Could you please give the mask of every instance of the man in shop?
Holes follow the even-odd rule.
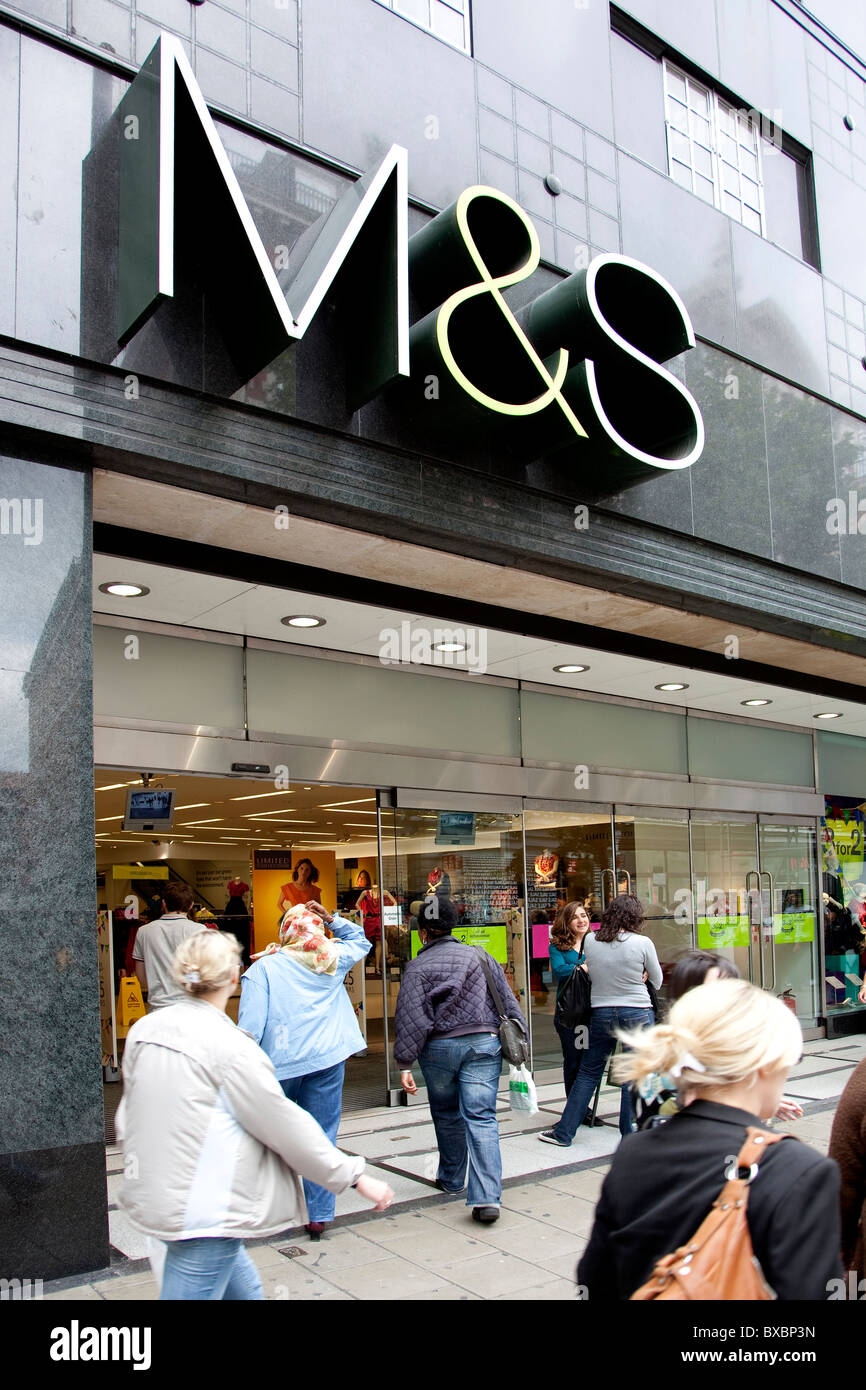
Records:
[[[438,1189],[456,1194],[466,1191],[473,1219],[486,1224],[498,1220],[501,1197],[501,1158],[495,1106],[501,1067],[499,1013],[491,997],[479,950],[452,937],[458,914],[450,897],[431,897],[419,905],[417,917],[422,950],[406,967],[396,1006],[394,1060],[401,1069],[401,1086],[410,1095],[417,1091],[410,1064],[417,1058],[425,1080],[439,1151]],[[505,1011],[526,1030],[525,1021],[500,964],[489,956],[489,966]]]
[[[148,997],[147,1004],[148,1012],[180,1002],[187,996],[173,979],[172,963],[176,949],[185,938],[201,930],[201,924],[189,918],[189,912],[194,900],[193,891],[188,885],[178,881],[171,881],[166,884],[161,901],[162,914],[139,928],[133,949],[135,972]]]

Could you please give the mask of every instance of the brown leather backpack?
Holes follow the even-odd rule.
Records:
[[[753,1249],[747,1221],[748,1186],[757,1174],[759,1162],[767,1146],[795,1136],[771,1133],[749,1126],[746,1140],[731,1171],[735,1176],[729,1178],[710,1210],[690,1241],[657,1262],[649,1279],[631,1295],[631,1301],[670,1300],[720,1301],[762,1301],[775,1299],[776,1295],[767,1283]],[[749,1170],[746,1177],[741,1178],[735,1174],[745,1168]]]

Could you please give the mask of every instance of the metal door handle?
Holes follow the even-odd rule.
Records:
[[[774,911],[775,891],[773,878],[769,871],[759,871],[762,880],[765,876],[768,882],[769,910],[769,915],[771,926],[771,950],[770,955],[772,962],[772,983],[769,987],[775,993],[776,986],[775,940],[776,940]],[[762,963],[763,961],[763,934],[762,936]]]
[[[754,978],[753,957],[753,930],[756,912],[759,924],[761,920],[761,908],[760,875],[756,868],[747,872],[745,879],[748,908],[748,931],[749,969],[750,979]],[[761,984],[763,988],[763,946],[761,952]],[[751,886],[751,879],[757,880],[757,890]]]
[[[613,868],[607,868],[602,870],[602,898],[603,908],[606,908],[616,895],[616,882]],[[605,901],[605,886],[608,874],[610,875],[611,885],[611,890],[610,895]]]

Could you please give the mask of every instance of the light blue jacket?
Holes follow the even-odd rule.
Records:
[[[351,968],[366,957],[371,945],[360,926],[335,915],[330,925],[340,949],[335,974],[317,974],[283,951],[261,957],[242,975],[238,1025],[253,1037],[272,1061],[278,1081],[328,1069],[367,1047],[343,982]]]

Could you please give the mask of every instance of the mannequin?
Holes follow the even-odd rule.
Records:
[[[546,847],[535,857],[534,866],[536,881],[536,885],[555,885],[559,864],[559,856]]]
[[[374,973],[380,975],[382,968],[382,918],[380,897],[378,884],[362,890],[355,907],[361,914],[365,935],[373,943]],[[384,900],[386,905],[396,906],[396,899],[385,889]]]

